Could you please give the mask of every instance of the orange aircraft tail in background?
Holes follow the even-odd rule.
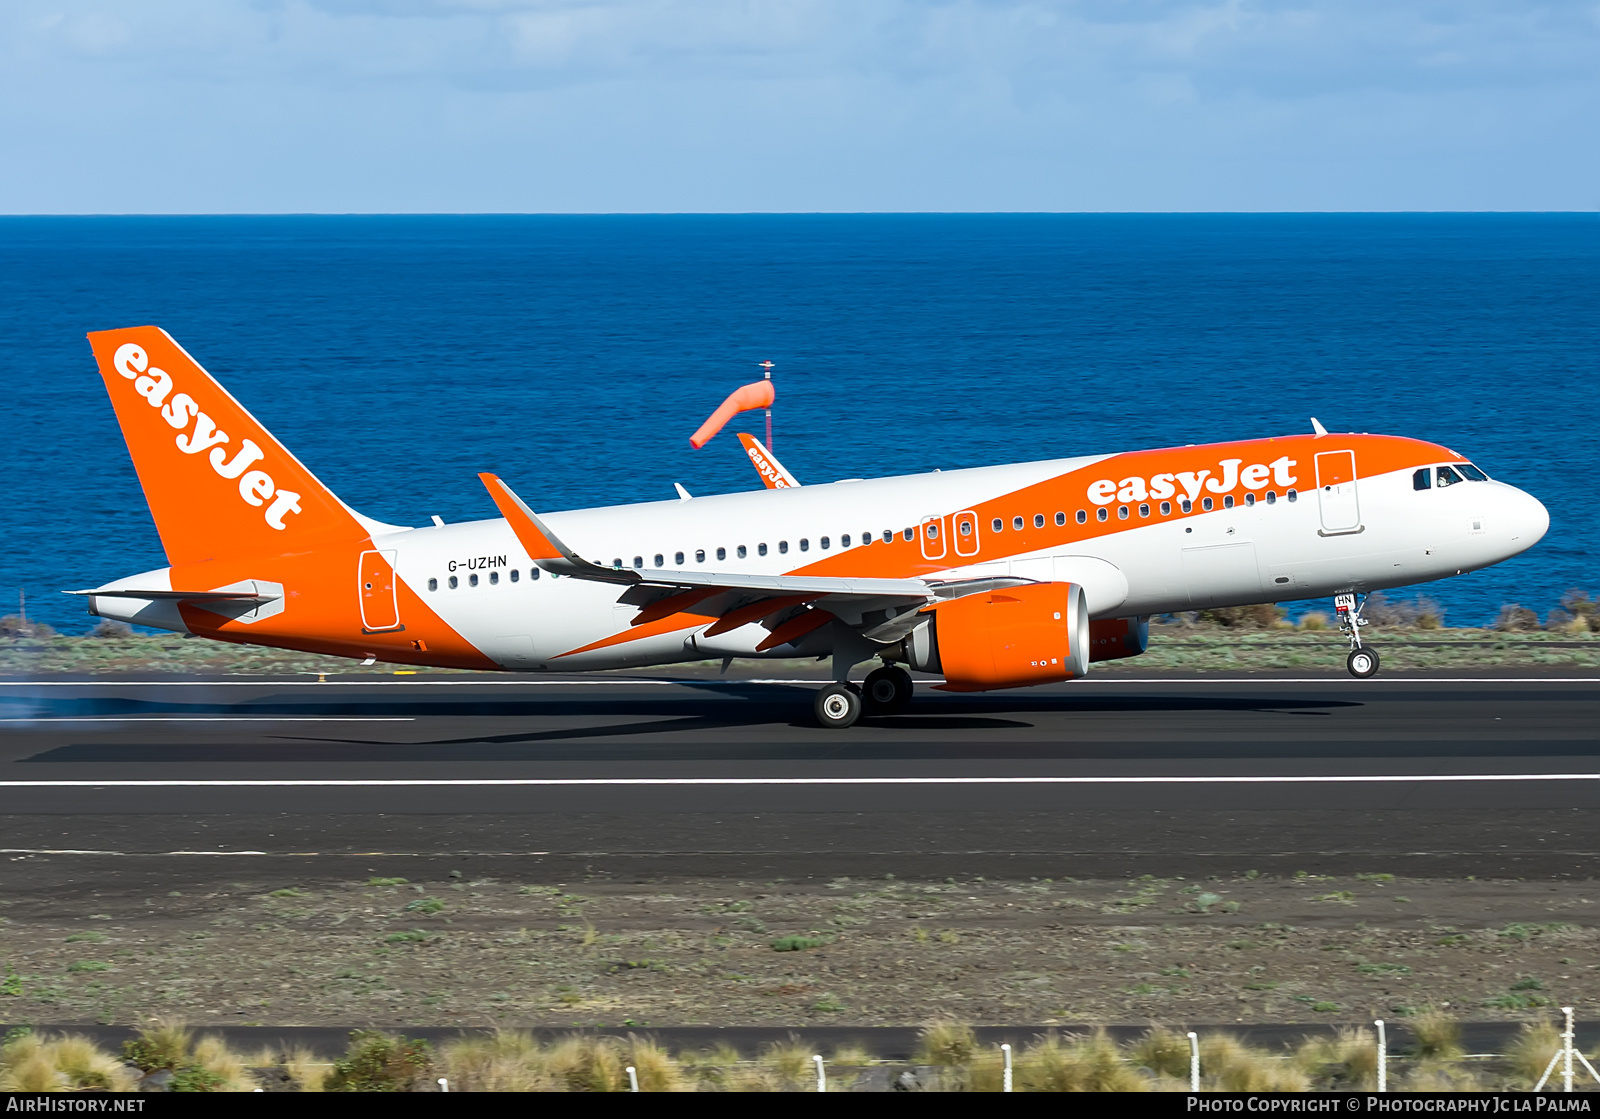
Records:
[[[177,566],[227,558],[276,555],[301,550],[311,541],[365,538],[368,528],[161,328],[145,326],[89,334],[91,344],[170,564]]]

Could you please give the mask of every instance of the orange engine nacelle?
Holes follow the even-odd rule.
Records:
[[[1073,583],[1040,583],[1005,588],[946,601],[931,607],[929,621],[912,632],[906,643],[911,666],[921,671],[942,672],[946,680],[941,689],[956,691],[986,691],[1062,681],[1084,675],[1090,662],[1089,623],[1084,591]]]
[[[1090,656],[1091,663],[1125,658],[1140,655],[1149,648],[1149,616],[1136,617],[1091,621],[1089,630]]]

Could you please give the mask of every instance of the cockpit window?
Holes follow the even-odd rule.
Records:
[[[1489,480],[1487,475],[1473,464],[1464,462],[1457,464],[1456,468],[1470,481],[1485,481]]]
[[[1431,488],[1431,481],[1432,473],[1430,469],[1425,467],[1415,471],[1413,477],[1413,482],[1414,490],[1421,491],[1427,490]]]
[[[1437,485],[1441,488],[1465,481],[1451,466],[1439,466],[1435,469]]]

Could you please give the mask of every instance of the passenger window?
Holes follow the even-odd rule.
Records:
[[[1415,491],[1424,491],[1431,488],[1431,469],[1425,467],[1415,471],[1413,475],[1413,487]]]
[[[517,569],[511,569],[509,573],[509,580],[513,583],[519,582],[520,578],[520,571]]]
[[[1059,510],[1055,515],[1055,524],[1058,526],[1063,526],[1067,523],[1066,514]]]
[[[479,577],[477,573],[471,573],[468,578],[469,586],[476,587],[479,583]]]
[[[992,531],[996,533],[1003,531],[1004,523],[1001,518],[994,518],[992,521]]]
[[[1224,508],[1232,509],[1235,505],[1235,499],[1231,494],[1224,497]]]
[[[1150,506],[1147,504],[1141,504],[1139,507],[1139,514],[1141,518],[1147,518],[1150,514]]]
[[[654,555],[654,566],[660,568],[664,566],[664,558],[663,554],[658,553]]]
[[[1044,527],[1045,519],[1042,514],[1035,514],[1033,520],[1033,524],[1036,529]]]
[[[636,555],[633,559],[632,566],[636,569],[641,569],[644,565],[642,556]]]
[[[1448,466],[1438,466],[1436,470],[1436,480],[1438,488],[1443,488],[1455,484],[1464,480],[1455,470]]]
[[[893,530],[884,530],[882,536],[883,542],[892,542],[894,535]]]
[[[491,585],[498,585],[499,581],[499,575],[498,571],[492,571],[489,576],[489,581]]]
[[[696,563],[704,563],[706,559],[706,552],[702,549],[697,549],[695,553]]]
[[[1181,500],[1180,506],[1182,513],[1188,513],[1192,512],[1192,503],[1188,498]]]
[[[939,525],[935,522],[928,522],[925,527],[927,539],[932,540],[938,539],[939,533]]]
[[[963,519],[958,522],[958,529],[961,536],[970,536],[972,532],[972,525],[970,521]]]
[[[908,527],[903,530],[903,539],[908,542],[915,540],[915,529]]]
[[[1474,465],[1470,463],[1461,463],[1457,464],[1457,468],[1469,481],[1485,481],[1489,480],[1488,476],[1482,471]]]
[[[850,534],[842,534],[840,541],[841,548],[848,548],[851,546],[852,538]]]
[[[870,532],[861,533],[861,545],[864,546],[870,545],[873,541],[873,534]]]
[[[1024,525],[1023,517],[1019,516],[1014,516],[1012,522],[1012,526],[1013,530],[1019,531],[1023,529]]]
[[[1100,507],[1097,511],[1097,519],[1102,522],[1107,521],[1109,516],[1108,511],[1105,507]]]
[[[430,578],[428,581],[428,591],[436,591],[438,588],[438,582],[437,578]]]
[[[801,538],[799,542],[799,549],[802,553],[808,551],[810,546],[808,538]]]
[[[1293,489],[1289,489],[1286,493],[1286,499],[1291,503],[1297,502],[1297,490]]]
[[[766,556],[768,553],[768,546],[765,542],[758,544],[758,556]]]
[[[778,545],[778,550],[780,554],[787,554],[789,545],[787,541],[780,541]]]
[[[674,561],[676,567],[680,567],[684,564],[685,558],[685,553],[676,551]]]
[[[1081,509],[1076,512],[1076,520],[1078,524],[1084,524],[1087,520],[1087,515],[1086,511]]]
[[[1128,519],[1129,513],[1129,508],[1126,506],[1120,506],[1118,510],[1118,515],[1119,519],[1124,520]]]
[[[1160,511],[1163,516],[1171,515],[1171,503],[1168,501],[1163,501],[1160,507]]]
[[[451,589],[457,589],[459,584],[457,576],[451,575],[448,579],[448,587]]]
[[[716,550],[716,558],[719,562],[726,560],[726,547],[718,547]]]
[[[826,536],[819,539],[820,548],[823,550],[828,550],[831,545],[830,537]]]
[[[1212,511],[1214,504],[1213,499],[1208,496],[1202,499],[1202,507],[1203,511]]]
[[[1270,505],[1276,503],[1277,497],[1275,491],[1269,490],[1266,493],[1265,498],[1266,502]]]

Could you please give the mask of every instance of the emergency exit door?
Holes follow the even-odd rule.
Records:
[[[1353,451],[1343,450],[1316,454],[1315,459],[1320,517],[1323,535],[1339,534],[1360,531],[1361,523],[1358,499],[1355,460]]]
[[[358,591],[363,631],[367,633],[400,629],[397,595],[397,582],[393,567],[396,552],[364,551],[359,558]]]

